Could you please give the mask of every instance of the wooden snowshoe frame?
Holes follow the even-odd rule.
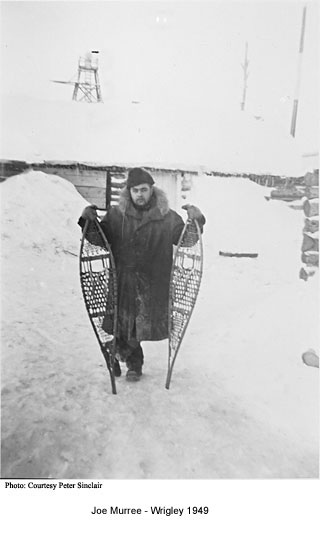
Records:
[[[167,372],[166,388],[169,389],[174,364],[194,308],[199,291],[203,270],[203,250],[202,237],[199,225],[196,220],[187,220],[179,240],[174,256],[171,273],[169,293],[169,322],[168,320],[169,338],[168,373]]]
[[[80,250],[80,279],[83,296],[88,315],[102,352],[110,375],[112,389],[112,393],[116,394],[116,388],[114,372],[114,365],[116,341],[117,323],[117,280],[115,263],[111,249],[109,244],[98,221],[92,223],[86,222],[83,231]],[[92,239],[92,244],[90,241],[90,236]],[[97,242],[98,246],[93,242]]]

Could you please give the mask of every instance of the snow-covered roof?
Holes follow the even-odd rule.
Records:
[[[199,104],[198,108],[166,103],[160,106],[151,103],[111,102],[93,104],[37,100],[31,98],[11,96],[3,99],[3,116],[2,120],[4,137],[1,147],[1,158],[36,162],[44,160],[72,161],[120,165],[124,164],[148,166],[158,168],[205,170],[232,173],[244,173],[301,176],[304,172],[300,150],[292,137],[264,121],[237,110],[206,110]]]

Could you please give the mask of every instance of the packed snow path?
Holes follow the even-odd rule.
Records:
[[[118,395],[112,395],[108,373],[87,316],[81,294],[78,272],[79,227],[75,224],[85,202],[68,182],[39,172],[8,179],[1,187],[3,212],[2,269],[2,477],[119,478],[185,479],[194,478],[305,478],[318,476],[318,370],[304,366],[301,360],[303,349],[314,345],[317,326],[317,292],[312,282],[305,283],[298,280],[299,249],[301,241],[302,216],[281,203],[273,207],[265,201],[261,188],[249,182],[210,180],[198,189],[198,199],[208,218],[204,240],[206,259],[204,277],[197,305],[174,369],[170,390],[165,389],[167,362],[167,342],[145,344],[145,374],[139,383],[128,383],[123,376],[117,380]],[[219,249],[233,247],[238,241],[245,250],[259,248],[258,259],[226,259],[218,256]],[[250,244],[245,225],[252,231],[256,212],[259,216],[259,235],[251,233]],[[279,244],[269,239],[277,229]],[[223,208],[228,200],[228,214]]]

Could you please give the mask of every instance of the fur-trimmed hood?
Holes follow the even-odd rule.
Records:
[[[152,208],[158,208],[162,216],[164,216],[168,213],[170,208],[168,199],[166,193],[161,189],[153,185],[153,193],[152,197],[153,201]],[[133,206],[129,190],[125,187],[120,193],[119,204],[119,208],[122,214],[125,214],[128,209]]]

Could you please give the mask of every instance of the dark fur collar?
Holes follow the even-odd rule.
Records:
[[[167,196],[163,190],[155,186],[154,185],[153,190],[156,201],[156,206],[159,210],[162,216],[166,215],[169,210],[169,204]],[[132,206],[130,194],[129,190],[125,187],[120,194],[119,204],[119,208],[122,214],[125,214],[126,210],[127,209]]]

